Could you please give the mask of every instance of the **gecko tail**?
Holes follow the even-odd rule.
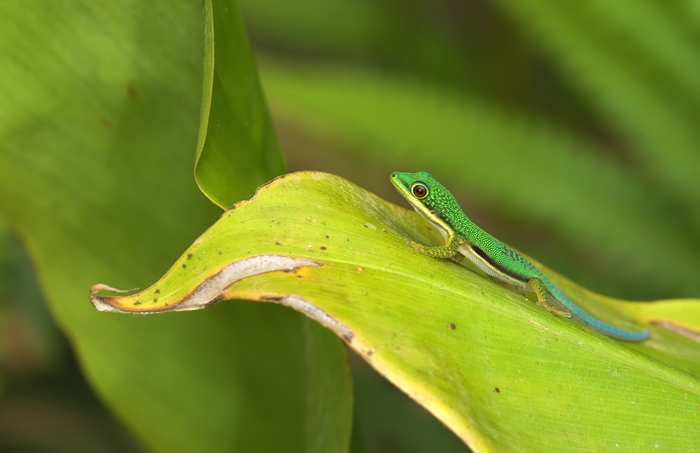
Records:
[[[569,310],[573,318],[585,324],[606,335],[619,340],[634,342],[644,341],[650,337],[650,332],[648,331],[637,332],[627,331],[608,324],[590,315],[574,305],[575,308]]]
[[[624,330],[611,325],[597,319],[585,312],[577,306],[557,288],[557,296],[562,298],[562,300],[566,302],[566,306],[560,303],[555,305],[560,306],[570,313],[571,317],[588,326],[606,335],[619,340],[633,342],[639,342],[647,339],[651,336],[649,331],[635,332]],[[556,297],[552,299],[558,299]]]

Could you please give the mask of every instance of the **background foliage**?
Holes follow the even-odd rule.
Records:
[[[429,171],[452,188],[471,218],[496,235],[590,289],[627,299],[698,297],[700,133],[695,125],[700,109],[700,11],[694,2],[592,1],[574,5],[548,0],[299,1],[241,0],[239,5],[260,64],[260,74],[288,168],[331,171],[400,204],[386,177],[391,170]],[[173,432],[198,431],[191,445],[219,444],[267,431],[263,416],[258,430],[222,431],[216,424],[279,408],[275,401],[245,400],[264,376],[283,375],[291,379],[266,383],[300,396],[307,370],[300,366],[303,347],[277,348],[296,343],[257,335],[273,323],[292,340],[306,336],[301,319],[279,307],[229,304],[190,317],[103,318],[87,304],[87,287],[101,280],[123,287],[142,286],[155,280],[220,211],[198,191],[193,175],[197,147],[204,53],[205,14],[199,2],[121,0],[102,5],[76,0],[52,3],[5,1],[0,8],[0,213],[9,226],[0,228],[0,384],[0,446],[21,451],[133,451],[144,446],[172,450]],[[465,451],[454,436],[353,357],[356,439],[368,451]],[[168,420],[125,431],[102,406],[83,380],[86,375],[102,401],[129,400],[145,420]],[[242,182],[233,199],[249,198],[255,185],[285,170],[274,159],[230,178]],[[95,377],[126,369],[134,374],[113,374],[128,383],[143,382],[140,393],[108,393],[119,386]],[[177,406],[199,398],[186,414],[140,404],[155,394]],[[263,353],[290,359],[267,370],[247,366]],[[227,420],[207,419],[206,404],[222,407]],[[36,286],[28,251],[51,307],[51,315]],[[302,420],[280,411],[292,437]],[[236,323],[242,310],[259,323]],[[222,349],[232,359],[220,361]]]

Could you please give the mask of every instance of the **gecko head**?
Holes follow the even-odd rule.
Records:
[[[413,173],[401,172],[393,172],[390,177],[391,181],[399,193],[421,214],[426,214],[440,209],[440,203],[449,199],[454,200],[451,194],[437,181],[428,173],[424,172]]]

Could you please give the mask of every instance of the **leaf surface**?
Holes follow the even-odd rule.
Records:
[[[127,296],[98,295],[103,286],[93,288],[92,302],[102,310],[142,313],[199,309],[226,299],[249,299],[291,306],[332,330],[376,369],[441,420],[476,451],[562,451],[574,445],[582,449],[639,451],[662,446],[672,451],[693,449],[700,439],[696,418],[700,399],[699,375],[700,351],[697,342],[661,328],[647,315],[638,314],[642,305],[597,296],[543,268],[546,273],[576,303],[595,316],[617,326],[633,330],[651,327],[652,339],[636,345],[613,340],[571,320],[553,316],[522,295],[493,282],[463,265],[418,254],[404,244],[409,238],[426,244],[440,243],[440,235],[415,213],[391,204],[336,176],[311,171],[283,176],[260,188],[252,200],[237,203],[192,245],[160,280],[140,293]],[[696,323],[700,304],[688,306]],[[674,356],[683,344],[683,360]]]
[[[285,167],[259,82],[257,71],[237,5],[236,0],[206,0],[205,5],[205,63],[202,111],[195,170],[195,174],[199,187],[213,202],[223,208],[227,208],[240,199],[250,197],[256,187],[270,179],[270,175],[284,174]]]

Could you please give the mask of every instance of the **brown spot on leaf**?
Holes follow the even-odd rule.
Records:
[[[132,99],[135,99],[137,96],[136,90],[132,84],[127,84],[126,88],[128,96]]]
[[[218,303],[224,300],[224,296],[223,295],[219,295],[207,303],[205,304],[207,305],[204,306],[209,307]]]
[[[193,256],[192,252],[191,254],[190,252],[187,256],[187,258],[188,260],[192,258]]]
[[[114,128],[114,124],[105,117],[98,114],[97,118],[98,122],[107,129],[109,130],[113,130]]]
[[[160,290],[158,289],[156,289],[155,293],[158,294],[160,293]]]
[[[261,300],[263,301],[272,302],[280,302],[282,299],[282,297],[278,296],[261,296]]]
[[[137,300],[138,301],[135,301],[133,305],[136,306],[141,304],[141,302]]]
[[[288,273],[292,274],[296,274],[299,270],[299,268],[293,268],[289,269],[282,269],[280,272]]]
[[[154,298],[153,301],[155,303],[159,300],[156,298]]]
[[[324,236],[328,239],[329,239],[329,236],[327,235]]]
[[[320,249],[322,250],[326,250],[326,247],[325,246],[321,246]]]
[[[456,325],[453,323],[451,323],[450,326],[451,329],[454,330],[456,329]]]
[[[276,245],[281,246],[282,244],[281,243],[276,241],[275,244]]]
[[[186,264],[182,264],[182,268],[186,268],[188,266]]]
[[[495,387],[494,390],[494,392],[499,393],[500,393],[500,389],[497,387]]]

